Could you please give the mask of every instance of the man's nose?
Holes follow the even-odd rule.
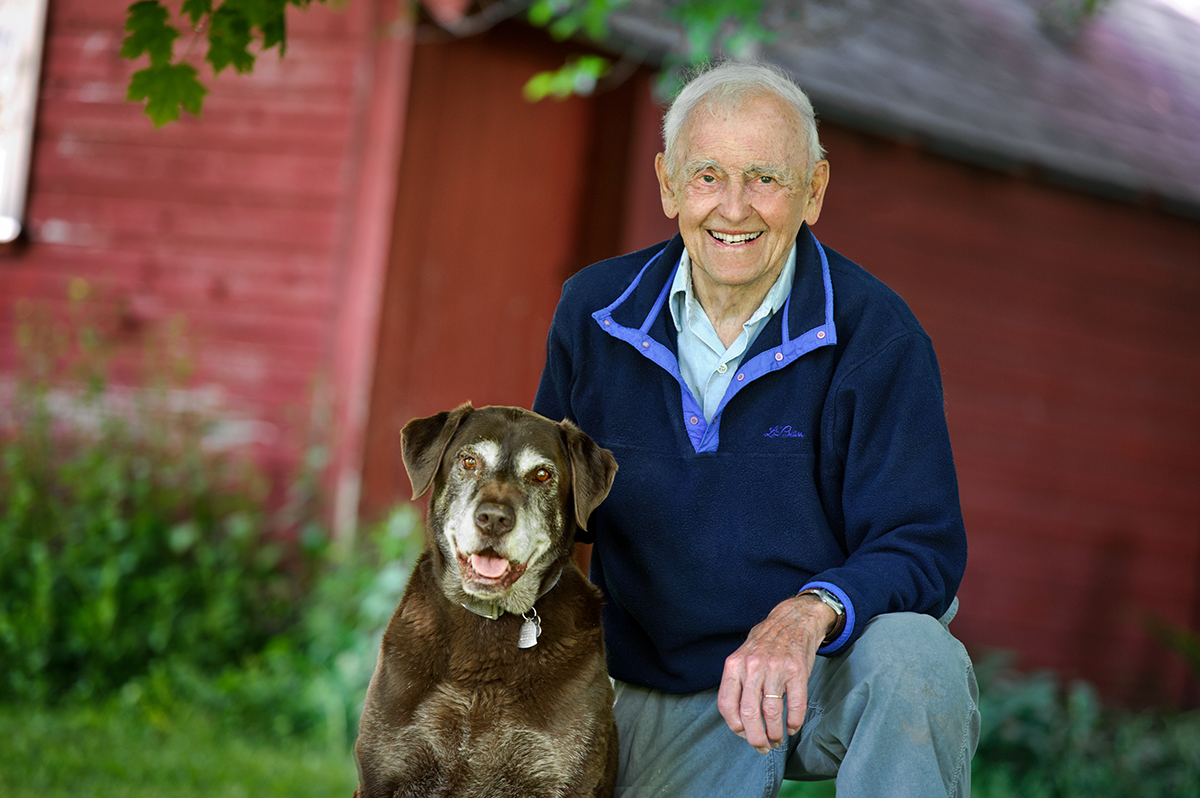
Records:
[[[747,181],[740,179],[733,179],[726,182],[721,198],[721,210],[726,219],[735,222],[739,222],[745,219],[753,212],[752,202]]]

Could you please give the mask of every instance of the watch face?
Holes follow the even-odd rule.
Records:
[[[844,606],[840,600],[833,594],[829,591],[823,588],[815,588],[810,591],[806,591],[818,597],[840,616],[844,613]]]

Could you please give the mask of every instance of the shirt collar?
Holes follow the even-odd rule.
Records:
[[[681,254],[670,291],[669,307],[677,332],[682,330],[684,321],[692,319],[694,314],[704,312],[694,294],[689,253],[685,247]],[[743,325],[743,329],[747,329],[782,308],[791,292],[794,280],[797,252],[795,243],[790,251],[781,273],[757,309]]]

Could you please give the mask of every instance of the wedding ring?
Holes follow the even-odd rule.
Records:
[[[764,698],[782,699],[785,697],[781,695],[768,694],[764,694],[763,697]]]

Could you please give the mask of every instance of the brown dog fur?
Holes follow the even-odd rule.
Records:
[[[611,796],[616,780],[617,740],[600,623],[601,597],[572,561],[574,532],[606,496],[616,470],[614,458],[568,421],[557,424],[520,408],[473,408],[469,405],[407,424],[402,434],[403,456],[417,498],[433,486],[428,516],[428,541],[383,638],[377,667],[367,694],[356,749],[360,780],[358,798],[434,796],[525,798],[532,796]],[[451,538],[479,536],[483,527],[461,532],[461,493],[474,491],[482,499],[512,506],[520,533],[543,542],[528,563],[509,564],[517,579],[478,586],[456,556]],[[500,443],[485,452],[544,452],[546,468],[525,473],[502,463],[477,463],[461,454],[481,440]],[[534,648],[520,649],[516,644],[523,613],[534,606],[543,631]],[[463,608],[463,600],[501,607],[506,611],[493,621]],[[493,529],[496,551],[524,550]],[[519,526],[536,518],[537,530]],[[543,485],[541,470],[552,472]]]

